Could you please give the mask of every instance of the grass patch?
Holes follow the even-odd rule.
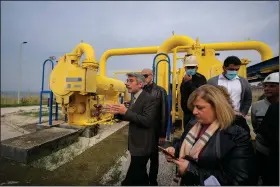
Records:
[[[112,171],[112,172],[109,177],[110,177],[110,180],[106,182],[106,185],[113,185],[117,183],[120,179],[122,171],[120,169],[121,165],[121,161],[118,161],[114,167]]]
[[[19,115],[26,116],[35,117],[39,117],[39,111],[22,111],[18,113]],[[49,111],[42,111],[42,117],[45,116],[49,116]],[[58,119],[64,119],[64,115],[60,113],[58,113]],[[55,117],[55,112],[53,109],[53,117]]]
[[[62,186],[75,185],[81,186],[92,185],[96,185],[102,176],[108,171],[111,166],[115,164],[116,160],[122,156],[125,152],[127,148],[128,126],[126,126],[111,135],[100,142],[79,155],[69,162],[61,166],[54,171],[46,171],[46,170],[23,165],[4,159],[0,159],[0,177],[0,183],[10,181],[19,181],[18,185],[40,185],[51,186],[58,185]],[[119,172],[116,171],[115,178],[117,178]]]
[[[17,104],[2,104],[1,102],[1,108],[15,107],[28,106],[39,106],[39,104],[37,103],[29,103],[21,104],[23,103]]]
[[[20,99],[20,103],[18,105],[18,101],[16,97],[6,96],[1,95],[1,106],[2,108],[7,107],[11,107],[28,106],[39,106],[40,104],[40,96],[31,96],[23,97]],[[42,104],[45,105],[47,105],[48,101],[48,97],[43,96],[42,100]]]
[[[25,112],[19,113],[20,115],[27,116],[35,117],[39,117],[39,111],[33,112],[35,111],[29,111]],[[48,116],[49,114],[49,112],[47,111],[42,111],[42,116]]]

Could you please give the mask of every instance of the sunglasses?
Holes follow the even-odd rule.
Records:
[[[143,74],[143,75],[146,79],[149,75],[150,74]]]

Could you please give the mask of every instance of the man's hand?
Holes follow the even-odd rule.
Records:
[[[192,76],[190,75],[185,74],[185,76],[183,78],[184,81],[188,81],[192,80]]]
[[[127,109],[124,104],[109,104],[111,105],[107,105],[104,107],[104,111],[112,114],[119,114],[124,115],[126,113]]]
[[[159,145],[163,145],[165,142],[165,138],[159,138]]]

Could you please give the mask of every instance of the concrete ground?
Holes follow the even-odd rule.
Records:
[[[1,108],[1,141],[11,138],[31,133],[36,131],[36,124],[38,124],[39,120],[38,113],[39,115],[39,106],[27,106],[25,107],[15,107]],[[43,122],[47,122],[48,120],[48,116],[42,116],[42,120]],[[43,110],[41,111],[45,112],[48,110],[47,106],[43,106]],[[59,120],[61,121],[54,122],[56,123],[60,123],[63,121]],[[31,116],[34,115],[35,113],[35,116]]]
[[[130,163],[130,155],[128,151],[127,151],[125,155],[121,157],[113,167],[102,177],[101,182],[102,185],[109,185],[120,186],[122,181],[125,177]],[[158,181],[158,185],[161,186],[174,186],[174,183],[172,182],[176,172],[176,169],[175,164],[167,162],[163,153],[159,152],[159,162]],[[150,161],[149,163],[148,161],[147,168],[147,172],[149,172]]]
[[[37,109],[39,110],[39,106],[23,106],[21,107],[9,107],[1,108],[1,116],[3,116],[3,115],[12,113],[19,112],[21,110],[27,111]],[[42,107],[46,107],[45,105]]]

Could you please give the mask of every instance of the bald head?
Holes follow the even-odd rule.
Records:
[[[141,74],[149,74],[153,75],[153,73],[151,69],[145,68],[147,69],[143,69],[141,72]]]
[[[152,84],[153,77],[153,73],[151,69],[143,69],[141,72],[141,73],[145,78],[145,85],[148,85]]]

